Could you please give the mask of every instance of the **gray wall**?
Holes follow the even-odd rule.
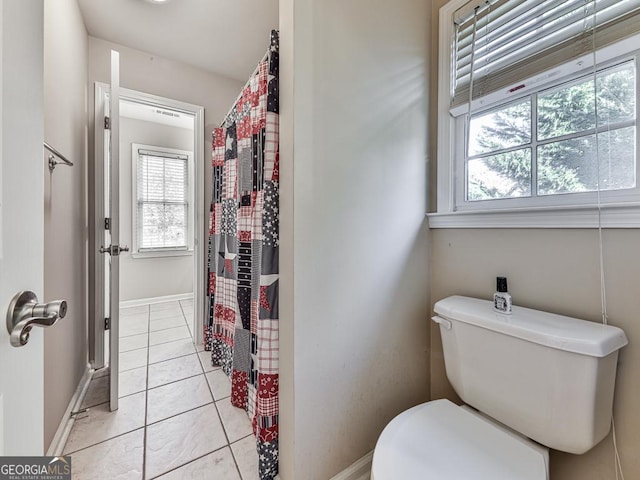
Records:
[[[446,229],[432,231],[430,262],[431,266],[431,295],[434,302],[449,295],[460,294],[489,299],[495,289],[495,278],[498,274],[507,275],[514,304],[600,322],[600,280],[598,230],[545,229]],[[614,405],[618,445],[626,478],[640,478],[640,415],[636,402],[640,395],[640,323],[638,319],[640,304],[638,289],[640,231],[636,229],[626,230],[604,230],[604,253],[609,322],[624,329],[630,344],[621,351]],[[595,480],[615,478],[612,439],[610,435],[591,451],[579,456],[551,451],[551,480]],[[446,397],[457,400],[446,378],[442,358],[442,347],[438,330],[432,324],[431,379],[432,399]],[[446,0],[433,1],[432,25],[431,98],[430,116],[435,127],[437,95],[437,59],[438,10]],[[436,128],[431,128],[430,133],[432,158],[436,158]],[[431,198],[436,199],[435,164],[432,173]]]
[[[372,449],[384,425],[400,411],[429,399],[428,328],[429,299],[426,212],[426,173],[428,26],[430,3],[426,0],[399,0],[395,2],[284,0],[280,1],[281,60],[281,261],[280,334],[281,475],[283,479],[327,480]]]
[[[143,257],[133,258],[131,253],[122,253],[120,260],[120,300],[125,301],[189,293],[193,293],[194,255],[166,257]],[[120,124],[120,231],[121,243],[133,247],[132,230],[132,143],[191,151],[194,147],[194,135],[192,129],[179,128],[141,120],[121,117]]]
[[[88,36],[75,0],[45,1],[44,58],[45,140],[75,163],[74,167],[58,166],[52,175],[45,167],[44,281],[44,300],[66,299],[68,303],[68,315],[54,327],[45,330],[44,347],[44,434],[46,450],[53,437],[87,364],[86,292],[85,283],[87,228],[84,186],[87,152],[87,98]]]

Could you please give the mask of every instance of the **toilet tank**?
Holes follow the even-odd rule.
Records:
[[[513,315],[507,315],[495,312],[491,301],[458,296],[452,296],[439,301],[434,306],[435,316],[433,320],[440,324],[440,328],[447,376],[456,392],[464,402],[528,437],[550,448],[575,454],[585,453],[605,437],[610,429],[618,350],[628,343],[624,332],[616,327],[519,307],[513,307]]]

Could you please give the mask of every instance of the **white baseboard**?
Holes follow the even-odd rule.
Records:
[[[371,470],[373,454],[373,450],[357,461],[346,469],[335,476],[330,480],[370,480],[371,476]]]
[[[85,371],[77,387],[61,420],[61,422],[47,451],[47,456],[58,456],[62,454],[65,445],[72,427],[75,420],[71,416],[72,412],[79,410],[88,388],[94,371],[88,363]]]
[[[166,302],[173,301],[186,300],[193,299],[194,296],[193,293],[186,293],[182,294],[170,295],[158,297],[153,297],[141,299],[137,299],[125,301],[120,301],[120,308],[132,307],[137,306],[149,304],[153,304]]]

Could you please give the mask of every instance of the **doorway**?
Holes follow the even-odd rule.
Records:
[[[109,312],[108,281],[96,282],[96,298],[103,298],[105,325],[97,320],[91,340],[94,344],[94,369],[100,370],[116,364],[113,376],[142,360],[144,350],[159,344],[181,340],[202,344],[204,265],[204,170],[203,108],[175,100],[120,88],[118,122],[109,119],[109,85],[97,83],[95,89],[96,139],[96,186],[96,243],[107,245],[112,222],[119,222],[120,243],[125,248],[119,256],[119,316]],[[114,127],[119,129],[119,174],[115,183],[109,173],[109,137]],[[110,356],[110,320],[118,318],[118,361]],[[111,257],[107,254],[96,261],[98,277],[105,278]],[[118,212],[108,212],[110,190],[119,194]],[[130,393],[132,386],[123,384],[123,393]]]
[[[191,156],[201,159],[193,167],[195,207],[191,209],[199,219],[203,219],[203,143],[197,132],[203,132],[202,125],[196,127],[191,140],[188,132],[171,131],[178,116],[190,114],[185,108],[178,109],[167,100],[150,102],[147,95],[139,102],[139,94],[121,89],[118,107],[119,141],[118,212],[110,212],[119,219],[119,244],[130,249],[119,254],[119,328],[105,331],[101,341],[106,366],[94,373],[81,407],[92,409],[90,416],[74,423],[63,451],[73,457],[74,471],[84,478],[132,473],[139,478],[154,478],[166,474],[175,478],[207,478],[244,479],[255,478],[258,462],[252,423],[244,411],[236,408],[230,402],[231,382],[220,368],[212,366],[210,352],[203,351],[202,334],[203,297],[204,263],[204,220],[195,220],[192,235],[187,227],[180,232],[180,215],[165,220],[170,230],[161,234],[152,229],[135,233],[149,224],[134,213],[148,204],[170,203],[162,208],[172,208],[183,199],[175,193],[185,190],[185,178],[190,175]],[[153,280],[136,261],[153,261],[158,258],[168,260],[190,259],[194,277],[190,284],[178,275],[175,265],[169,278],[163,275],[158,286],[145,285]],[[107,85],[97,85],[96,123],[109,114]],[[114,375],[118,376],[118,408],[114,413],[108,393]],[[110,363],[109,334],[117,332],[119,360]],[[159,181],[149,184],[150,177],[161,168],[171,171],[169,182]],[[96,150],[99,154],[109,142],[109,132],[101,131],[102,144],[96,135]],[[105,191],[109,191],[108,167],[96,166],[105,177],[99,180]],[[174,119],[158,126],[147,118],[150,113]],[[164,289],[170,280],[182,280],[180,293]],[[140,189],[149,193],[163,192],[162,202],[148,195],[138,195]],[[171,136],[180,137],[184,143],[168,143]],[[188,255],[188,242],[193,234],[193,253]],[[105,460],[118,451],[116,462]],[[103,269],[111,256],[101,257]],[[151,270],[159,278],[158,265]],[[198,125],[197,113],[192,123]],[[190,129],[189,124],[176,128]],[[108,296],[104,288],[100,295]]]

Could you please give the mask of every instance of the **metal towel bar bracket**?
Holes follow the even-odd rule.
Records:
[[[47,142],[44,142],[44,147],[52,153],[48,158],[49,169],[52,173],[56,166],[56,165],[60,164],[68,166],[74,166],[73,162],[70,161],[63,155],[54,148],[50,146]],[[61,160],[57,160],[56,158],[57,157]]]

